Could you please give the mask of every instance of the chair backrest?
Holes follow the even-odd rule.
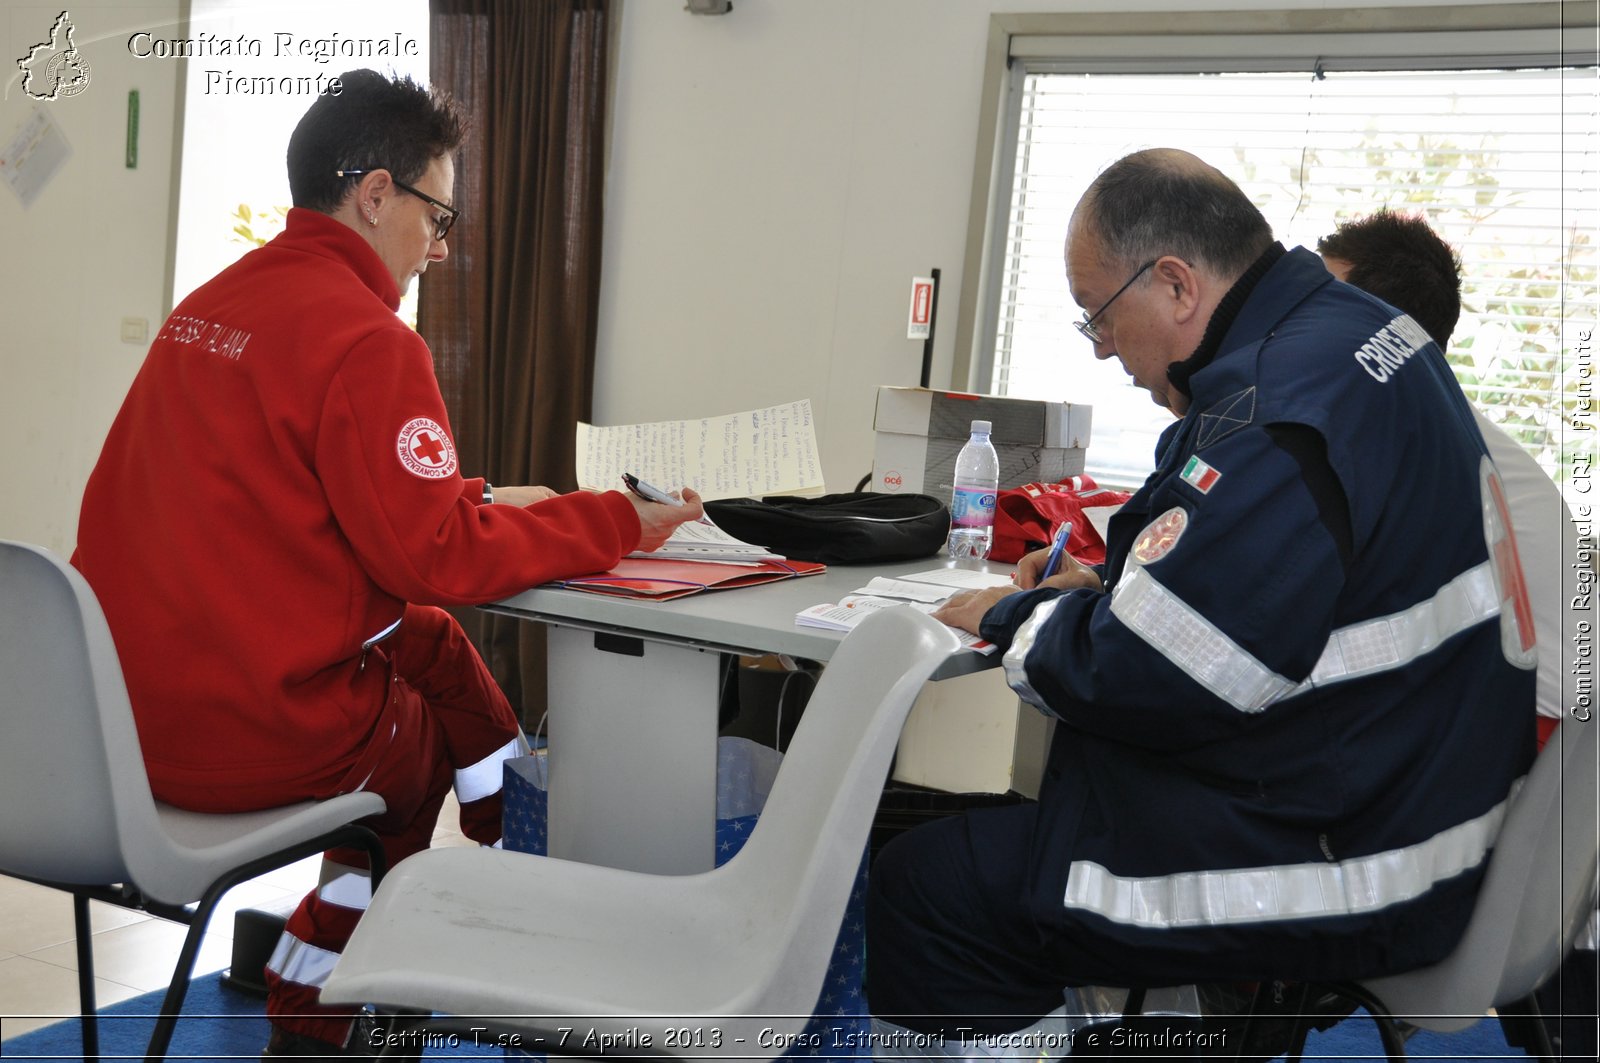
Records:
[[[771,792],[749,840],[723,869],[741,896],[759,898],[761,911],[751,915],[771,921],[770,957],[751,985],[747,1012],[756,1015],[809,1014],[822,984],[837,928],[845,911],[902,725],[921,688],[942,661],[961,647],[950,629],[908,606],[871,616],[848,634],[825,668],[795,732]]]
[[[1600,721],[1582,722],[1568,717],[1550,737],[1511,803],[1492,853],[1485,879],[1464,937],[1449,958],[1429,968],[1365,982],[1395,1014],[1429,1030],[1451,1031],[1472,1024],[1490,1008],[1522,999],[1553,973],[1595,910],[1597,871],[1597,730]]]
[[[76,570],[41,547],[0,540],[0,871],[72,886],[135,881],[124,839],[158,834],[158,820],[120,667],[106,621],[92,590]]]

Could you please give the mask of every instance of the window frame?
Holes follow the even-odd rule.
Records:
[[[1395,69],[1470,69],[1488,66],[1591,65],[1596,58],[1594,5],[1569,1],[1541,3],[1329,10],[991,15],[966,251],[957,318],[952,383],[978,393],[990,391],[1001,309],[1011,190],[1016,168],[1024,80],[1030,73],[1199,73],[1219,70],[1294,72]]]

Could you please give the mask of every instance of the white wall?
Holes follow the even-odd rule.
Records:
[[[692,16],[679,0],[625,0],[622,15],[606,227],[595,421],[617,423],[726,413],[806,397],[813,399],[829,488],[847,491],[871,466],[873,393],[876,385],[916,383],[922,344],[903,338],[910,277],[940,266],[944,285],[933,381],[950,384],[956,299],[960,287],[989,13],[1201,8],[1175,0],[737,0],[729,16]],[[180,0],[91,0],[70,5],[93,81],[81,96],[46,104],[74,148],[69,163],[28,210],[0,186],[0,227],[8,251],[0,265],[0,534],[71,551],[82,485],[144,349],[118,339],[122,316],[145,317],[153,332],[164,312],[177,62],[138,61],[127,54],[126,34],[175,21]],[[0,10],[0,78],[62,9],[23,1]],[[123,169],[123,129],[128,88],[143,94],[139,169]],[[0,145],[30,112],[13,78],[0,105]],[[1218,0],[1217,7],[1331,7],[1320,0]]]
[[[874,389],[879,384],[915,385],[920,373],[923,344],[905,338],[911,278],[940,267],[942,292],[932,380],[949,383],[956,302],[960,284],[989,10],[1057,10],[1060,1],[914,0],[739,0],[725,17],[692,16],[673,2],[625,0],[608,192],[595,419],[606,424],[731,412],[804,397],[812,399],[828,487],[845,491],[870,470]]]
[[[71,156],[28,208],[0,182],[0,390],[0,537],[24,539],[66,554],[75,542],[78,500],[112,419],[146,349],[119,341],[122,317],[147,319],[152,336],[164,316],[177,67],[172,63],[142,63],[128,54],[125,38],[135,30],[175,24],[179,0],[150,0],[144,3],[72,3],[76,45],[90,66],[90,85],[76,97],[36,103],[23,94],[15,60],[47,36],[63,4],[6,3],[0,24],[0,156],[35,107],[48,111],[71,147]],[[140,91],[138,167],[125,169],[124,152],[128,97],[131,88]]]
[[[918,383],[923,343],[904,338],[911,277],[939,266],[942,286],[932,386],[968,386],[951,380],[958,297],[963,277],[966,236],[990,13],[1427,6],[1435,0],[1339,5],[1313,0],[1142,0],[736,0],[727,16],[693,16],[674,0],[624,0],[607,205],[595,415],[597,423],[625,423],[733,412],[804,397],[812,399],[828,489],[848,490],[870,470],[875,387]]]

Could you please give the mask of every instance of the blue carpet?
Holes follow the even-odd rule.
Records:
[[[1510,1047],[1506,1042],[1499,1021],[1486,1018],[1466,1029],[1449,1035],[1420,1031],[1406,1042],[1407,1059],[1471,1059],[1489,1063],[1496,1061],[1525,1061],[1528,1057],[1523,1049]],[[1374,1024],[1364,1009],[1326,1031],[1314,1032],[1308,1037],[1304,1059],[1339,1060],[1384,1059],[1383,1049]]]
[[[257,1058],[269,1035],[262,999],[230,990],[222,985],[218,974],[198,978],[192,983],[173,1037],[171,1058],[207,1059]],[[143,1057],[164,990],[146,994],[100,1009],[98,1024],[102,1058]],[[81,1021],[75,1017],[0,1042],[0,1057],[9,1060],[82,1058]]]
[[[269,1034],[261,999],[224,988],[216,974],[195,980],[176,1030],[169,1059],[222,1060],[256,1059]],[[1526,1060],[1524,1052],[1507,1046],[1497,1021],[1486,1019],[1453,1036],[1420,1032],[1407,1043],[1408,1057],[1414,1059],[1471,1059],[1483,1062]],[[101,1010],[99,1027],[103,1059],[142,1058],[162,993],[150,993]],[[1370,1060],[1383,1055],[1372,1021],[1360,1012],[1330,1030],[1310,1035],[1305,1056],[1309,1060]],[[80,1020],[73,1018],[6,1040],[0,1047],[0,1057],[8,1061],[81,1059]],[[425,1054],[456,1059],[503,1058],[500,1050],[463,1045],[452,1048],[430,1047]]]
[[[269,1036],[263,998],[234,991],[223,985],[218,974],[198,977],[191,986],[174,1033],[169,1059],[207,1061],[257,1059]],[[99,1010],[100,1051],[102,1059],[143,1059],[164,991],[146,994]],[[72,1018],[0,1042],[0,1057],[9,1063],[30,1060],[82,1060],[80,1019]],[[504,1059],[503,1050],[485,1048],[477,1051],[465,1046],[457,1048],[429,1048],[424,1055],[464,1060],[475,1058]]]

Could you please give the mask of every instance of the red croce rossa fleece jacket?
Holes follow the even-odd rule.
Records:
[[[327,215],[296,208],[281,236],[249,253],[184,300],[161,328],[110,432],[85,492],[74,562],[93,587],[106,613],[123,665],[145,757],[158,798],[167,782],[187,792],[232,780],[301,781],[326,778],[356,761],[380,717],[391,678],[380,653],[362,647],[399,620],[405,603],[460,605],[487,602],[553,579],[606,569],[637,544],[641,529],[631,503],[617,492],[569,494],[524,508],[481,504],[483,480],[462,477],[428,348],[395,314],[399,291],[381,259],[353,230]]]

